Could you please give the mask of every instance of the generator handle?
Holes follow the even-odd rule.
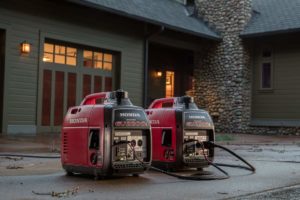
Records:
[[[85,97],[81,103],[80,106],[85,105],[94,105],[96,104],[96,100],[101,99],[102,99],[104,100],[102,101],[103,103],[105,99],[108,98],[109,94],[109,92],[100,92],[102,93],[97,93],[91,94]]]
[[[157,109],[165,107],[174,107],[175,101],[176,98],[174,97],[170,98],[163,98],[154,100],[149,107],[149,109]],[[172,106],[162,106],[165,104],[169,104]]]

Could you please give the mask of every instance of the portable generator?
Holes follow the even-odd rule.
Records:
[[[149,121],[143,109],[133,105],[128,97],[128,93],[122,90],[116,90],[118,91],[97,93],[86,96],[79,106],[70,108],[65,116],[62,129],[61,140],[61,159],[62,165],[66,172],[70,175],[74,173],[90,174],[97,177],[120,174],[130,174],[137,175],[142,173],[150,167],[151,163],[151,150],[152,146],[151,137],[151,129]]]
[[[148,118],[150,121],[152,129],[152,165],[155,167],[166,170],[172,170],[174,171],[189,168],[196,168],[200,170],[209,166],[214,156],[214,147],[212,146],[203,145],[204,142],[214,142],[215,135],[214,134],[214,126],[210,115],[205,111],[198,108],[192,97],[186,96],[181,97],[166,98],[154,100],[146,111]]]

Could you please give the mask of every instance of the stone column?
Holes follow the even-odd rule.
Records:
[[[247,48],[239,36],[240,33],[251,18],[252,6],[251,0],[194,0],[198,11],[198,16],[208,23],[208,25],[217,31],[222,37],[222,41],[217,43],[213,43],[207,50],[205,54],[199,56],[197,64],[197,68],[194,73],[195,79],[195,100],[201,107],[205,107],[210,112],[214,119],[217,132],[236,133],[245,133],[248,129],[251,117],[251,71],[249,53]]]

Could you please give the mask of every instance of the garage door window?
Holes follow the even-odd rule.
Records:
[[[104,53],[99,51],[94,51],[84,50],[83,54],[84,58],[84,67],[90,68],[101,69],[105,70],[110,71],[112,70],[113,60],[113,55],[108,53]]]
[[[77,61],[77,49],[75,48],[63,45],[48,43],[44,43],[44,50],[43,61],[45,62],[52,63],[63,64],[71,66],[76,66]]]
[[[42,66],[41,83],[42,83],[40,99],[41,107],[40,117],[41,121],[37,123],[47,131],[59,130],[59,126],[61,126],[65,114],[69,108],[77,104],[87,95],[98,92],[107,91],[111,91],[113,87],[113,64],[115,68],[115,60],[118,60],[119,55],[108,50],[103,50],[100,48],[92,47],[61,41],[48,39],[44,42],[42,54]]]

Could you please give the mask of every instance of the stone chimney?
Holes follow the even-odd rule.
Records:
[[[245,26],[251,18],[252,6],[252,0],[194,0],[198,11],[198,16],[204,20],[222,34],[239,34],[243,30]]]
[[[252,0],[195,0],[198,17],[205,21],[209,26],[217,31],[223,39],[211,45],[207,50],[205,55],[199,55],[198,64],[194,74],[195,81],[194,90],[196,102],[202,107],[205,107],[210,113],[214,119],[217,132],[236,133],[248,132],[249,125],[251,118],[251,69],[249,59],[249,51],[239,35],[251,18],[252,4]]]

